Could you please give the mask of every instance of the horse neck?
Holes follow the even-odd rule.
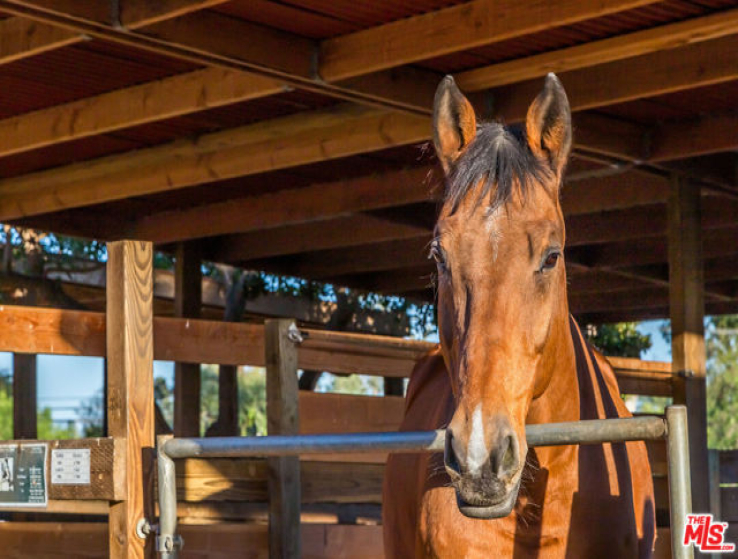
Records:
[[[526,423],[544,423],[568,421],[577,421],[580,417],[579,394],[576,355],[572,333],[571,319],[565,297],[563,297],[563,304],[552,328],[552,332],[542,358],[543,374],[547,375],[550,380],[543,393],[531,402]]]

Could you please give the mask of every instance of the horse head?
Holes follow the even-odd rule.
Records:
[[[524,129],[516,130],[497,123],[478,123],[473,107],[449,76],[438,86],[434,106],[434,144],[446,178],[446,191],[430,252],[438,267],[438,317],[441,346],[454,393],[455,410],[448,426],[444,463],[455,489],[460,509],[467,517],[494,518],[509,515],[516,501],[527,454],[525,424],[530,404],[544,392],[552,376],[558,348],[566,341],[569,327],[564,256],[565,228],[558,196],[571,145],[571,113],[566,93],[556,76],[549,74],[541,92],[529,107]]]

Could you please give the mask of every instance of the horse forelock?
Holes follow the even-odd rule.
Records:
[[[479,190],[474,203],[476,207],[488,196],[494,186],[489,205],[494,208],[506,203],[510,198],[516,187],[520,189],[522,197],[536,184],[544,184],[545,180],[553,176],[551,170],[533,154],[528,146],[523,129],[519,127],[506,127],[496,121],[479,124],[475,137],[454,165],[446,179],[445,203],[450,204],[452,214],[456,211],[462,201],[473,191]]]

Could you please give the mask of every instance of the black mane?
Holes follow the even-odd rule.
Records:
[[[491,200],[491,206],[495,207],[506,202],[510,198],[514,185],[517,183],[524,197],[534,179],[539,181],[551,171],[531,152],[521,127],[506,127],[499,123],[492,122],[479,124],[475,137],[455,164],[447,178],[445,200],[452,204],[452,214],[456,210],[463,199],[482,180],[483,184],[475,204],[479,204],[488,194],[493,184],[497,185]]]

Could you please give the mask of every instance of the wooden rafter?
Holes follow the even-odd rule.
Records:
[[[139,221],[129,233],[141,239],[156,238],[158,243],[175,241],[184,238],[209,237],[227,233],[256,231],[278,227],[325,220],[364,211],[424,201],[432,199],[433,192],[428,180],[430,170],[424,167],[393,172],[393,181],[388,182],[382,174],[313,185],[297,189],[291,189],[196,207],[186,210],[154,214]]]
[[[476,91],[516,83],[543,76],[550,72],[560,73],[625,59],[727,36],[738,32],[738,9],[734,9],[674,23],[557,50],[465,71],[456,76],[456,81],[463,90]]]
[[[632,240],[593,245],[588,245],[570,248],[568,253],[573,259],[590,267],[607,268],[613,268],[661,264],[667,261],[667,252],[666,239],[661,237],[650,237],[639,241],[635,244]],[[725,228],[709,230],[703,235],[704,249],[703,253],[706,258],[713,258],[738,255],[738,230],[734,227]]]
[[[528,34],[654,3],[653,0],[602,0],[595,3],[584,0],[551,3],[547,2],[538,3],[534,6],[514,0],[476,0],[471,2],[422,15],[401,20],[325,41],[321,44],[319,73],[326,80],[333,81],[352,77],[362,73],[382,70],[498,42]]]
[[[724,152],[738,149],[738,114],[732,114],[711,115],[687,121],[668,123],[661,126],[653,134],[649,160],[659,162]]]
[[[0,64],[7,64],[21,59],[38,55],[48,51],[56,49],[82,41],[83,37],[73,31],[36,22],[18,17],[11,17],[0,22],[0,35],[3,39],[0,43]]]
[[[253,74],[215,68],[207,68],[103,94],[9,118],[0,121],[0,156],[6,156],[66,141],[74,140],[226,105],[275,94],[284,91],[286,87],[279,81]]]
[[[91,37],[72,28],[53,25],[18,16],[3,20],[0,24],[0,35],[4,39],[0,43],[0,65],[41,54],[48,51],[87,41]],[[122,3],[122,15],[126,26],[131,29],[138,29],[155,22],[159,22],[226,1],[227,0],[168,0],[153,2],[146,0],[130,0]],[[9,7],[30,7],[51,14],[59,13],[103,24],[112,24],[110,4],[103,2],[80,2],[76,0],[39,0],[32,2],[8,2]]]
[[[738,34],[665,51],[661,51],[633,58],[563,73],[559,76],[567,92],[573,110],[584,110],[730,81],[738,79],[738,62],[732,54],[738,49]],[[531,98],[540,90],[540,80],[531,80],[494,89],[495,103],[500,115],[509,121],[518,121],[524,118]]]
[[[389,147],[420,142],[428,137],[426,118],[348,106],[295,115],[200,137],[194,141],[180,140],[167,145],[50,170],[0,182],[3,199],[0,203],[0,216],[9,219],[141,195],[156,193],[219,180],[334,159]]]
[[[266,233],[258,231],[214,238],[206,247],[206,257],[212,261],[234,263],[311,251],[357,246],[379,242],[428,236],[429,231],[422,227],[397,223],[369,214],[362,213],[345,217],[340,217],[316,223],[291,224],[271,229]]]
[[[171,18],[175,18],[196,11],[222,4],[229,0],[158,0],[154,2],[147,0],[122,0],[118,3],[119,12],[115,13],[110,3],[99,1],[63,0],[7,0],[8,5],[37,10],[52,15],[68,16],[81,21],[90,21],[105,25],[110,24],[120,24],[135,29]]]

